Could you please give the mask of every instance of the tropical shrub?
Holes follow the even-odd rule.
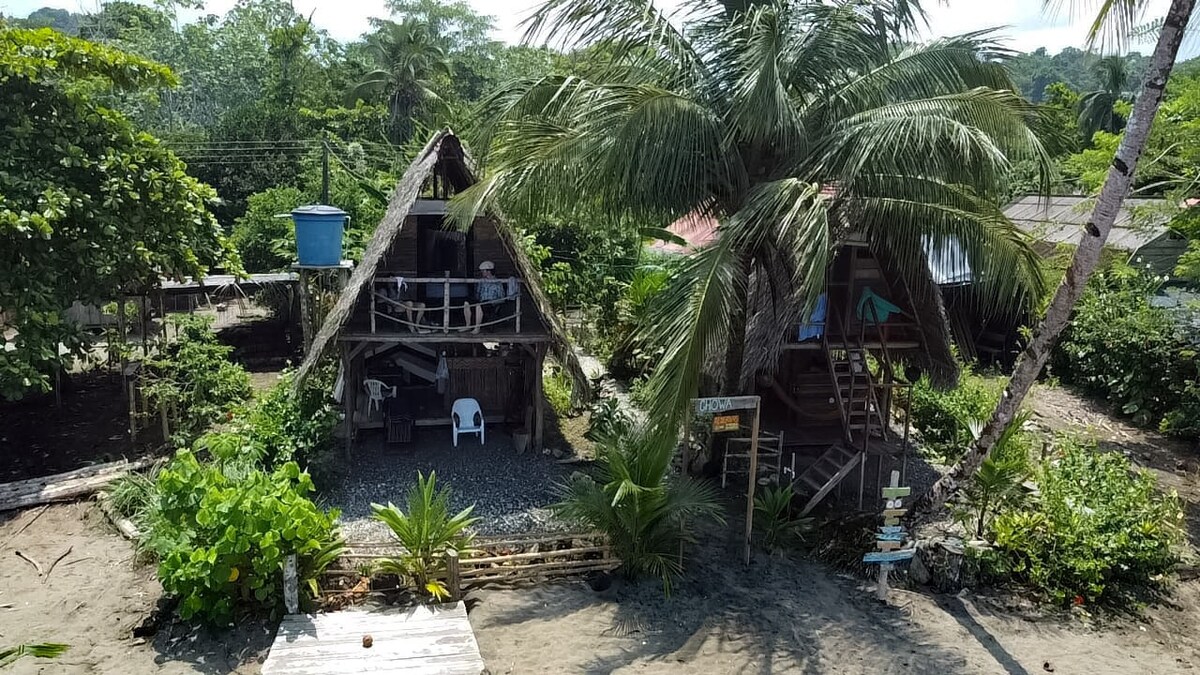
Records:
[[[372,504],[374,517],[387,525],[402,545],[404,552],[399,558],[379,560],[376,569],[381,572],[395,574],[412,581],[418,591],[436,600],[442,600],[450,595],[439,575],[445,573],[445,552],[451,549],[460,552],[468,549],[473,538],[468,528],[478,520],[470,515],[474,507],[470,506],[453,515],[448,508],[452,490],[448,488],[437,489],[435,472],[431,472],[427,478],[418,472],[417,482],[407,493],[407,513],[390,503],[386,506]]]
[[[543,376],[543,391],[546,399],[557,416],[561,418],[571,416],[575,411],[573,401],[571,380],[561,368],[553,367]]]
[[[933,387],[927,376],[922,376],[911,388],[910,416],[913,428],[920,432],[924,450],[939,458],[950,461],[957,460],[974,439],[972,425],[988,418],[996,405],[1003,386],[1002,380],[964,372],[957,386],[945,392]]]
[[[319,480],[335,470],[335,447],[333,432],[338,420],[338,413],[329,397],[335,372],[332,368],[323,368],[307,378],[299,391],[294,391],[292,373],[284,373],[277,384],[259,396],[244,414],[238,418],[236,425],[246,443],[255,447],[257,453],[268,468],[294,460]]]
[[[1182,317],[1173,316],[1171,311],[1151,305],[1150,298],[1158,288],[1158,281],[1125,264],[1115,263],[1094,274],[1085,293],[1076,305],[1069,325],[1051,356],[1050,369],[1062,382],[1076,385],[1089,393],[1102,398],[1137,424],[1153,426],[1174,434],[1194,437],[1200,434],[1200,370],[1197,363],[1198,348]]]
[[[792,517],[791,508],[794,493],[790,485],[771,485],[758,491],[754,500],[754,527],[761,533],[763,546],[770,552],[783,551],[801,542],[804,534],[812,525],[814,519],[808,518],[796,519]]]
[[[297,207],[312,202],[301,190],[292,186],[277,186],[248,196],[246,213],[236,219],[230,239],[238,252],[244,267],[248,272],[265,272],[285,269],[295,258],[295,246],[294,227],[291,219],[275,217],[280,214],[287,214]]]
[[[988,576],[1024,581],[1059,603],[1081,598],[1089,602],[1114,600],[1124,588],[1153,586],[1177,561],[1173,547],[1182,540],[1183,513],[1176,495],[1164,495],[1157,490],[1154,477],[1146,471],[1132,471],[1129,463],[1121,454],[1100,452],[1095,446],[1063,441],[1058,456],[1042,465],[1038,474],[1040,497],[1016,508],[1001,512],[990,525],[994,548],[982,553],[981,567]]]
[[[614,397],[606,397],[593,404],[588,422],[588,428],[584,435],[586,439],[595,442],[602,442],[608,438],[618,437],[628,432],[633,420],[623,409],[620,401]]]
[[[988,526],[1000,511],[1014,508],[1029,496],[1023,484],[1032,472],[1029,437],[1022,427],[1028,419],[1028,413],[1023,412],[1017,415],[998,440],[995,447],[963,490],[960,501],[955,508],[955,516],[977,539],[984,538]],[[981,429],[980,425],[971,429]]]
[[[671,464],[676,448],[676,443],[638,427],[621,436],[607,439],[599,446],[595,476],[576,472],[566,484],[558,486],[560,501],[553,507],[559,515],[605,533],[622,563],[622,572],[631,577],[648,575],[660,578],[665,592],[670,593],[672,581],[683,572],[680,544],[696,542],[694,526],[700,520],[724,521],[716,490],[707,484],[671,474]]]
[[[176,412],[173,424],[181,441],[190,439],[214,423],[227,417],[235,406],[248,398],[251,392],[249,375],[241,366],[228,360],[233,348],[219,343],[207,317],[183,315],[169,319],[178,325],[178,338],[166,346],[162,353],[149,361],[144,373],[144,391],[152,407],[164,406]]]
[[[312,482],[296,463],[289,461],[270,473],[229,457],[203,464],[192,451],[181,450],[157,478],[158,498],[149,517],[152,526],[146,544],[159,557],[158,576],[165,592],[180,599],[179,612],[184,619],[196,618],[211,624],[227,624],[238,611],[277,613],[282,605],[283,562],[288,555],[296,554],[301,587],[315,597],[317,575],[339,555],[342,544],[335,525],[337,510],[324,511],[311,502]]]

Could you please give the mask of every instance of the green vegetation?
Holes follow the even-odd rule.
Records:
[[[572,393],[572,385],[570,377],[560,368],[552,365],[543,377],[543,391],[545,396],[556,416],[563,418],[570,416],[575,412]]]
[[[12,647],[0,647],[0,669],[5,667],[24,657],[29,657],[47,659],[56,658],[64,653],[69,649],[68,645],[56,643],[40,643],[36,644],[23,644]]]
[[[402,579],[410,579],[418,591],[435,600],[442,600],[450,595],[440,576],[445,574],[445,554],[448,549],[460,552],[468,550],[473,536],[466,530],[478,519],[471,517],[473,505],[452,516],[448,507],[452,491],[448,488],[436,489],[436,474],[431,472],[427,478],[418,472],[417,483],[411,487],[407,495],[407,514],[391,503],[386,506],[372,503],[375,518],[388,525],[405,550],[400,558],[378,560],[377,571],[398,575]]]
[[[809,518],[797,519],[792,517],[791,504],[795,494],[790,485],[774,485],[765,487],[756,492],[754,503],[754,526],[761,534],[763,547],[772,552],[783,552],[801,543],[805,532],[811,528],[814,519]]]
[[[926,375],[916,381],[911,389],[910,411],[912,427],[920,433],[923,442],[922,449],[943,462],[957,460],[978,434],[978,429],[994,409],[1004,385],[1002,378],[979,375],[965,369],[956,387],[946,391],[933,387]]]
[[[333,433],[340,417],[329,394],[333,387],[337,372],[331,367],[325,367],[307,378],[299,392],[294,389],[292,375],[286,372],[275,386],[259,395],[249,409],[235,418],[233,426],[235,432],[260,460],[268,466],[277,466],[293,460],[314,476],[318,483],[337,471]]]
[[[178,325],[178,338],[167,345],[162,353],[149,361],[142,374],[144,391],[152,410],[164,406],[171,412],[172,428],[181,446],[187,446],[193,438],[214,423],[229,418],[234,407],[245,401],[251,393],[249,375],[241,366],[230,361],[231,347],[220,344],[211,328],[211,320],[202,316],[186,315],[172,318]]]
[[[0,24],[0,181],[0,307],[17,332],[0,338],[0,396],[17,399],[29,391],[48,391],[52,374],[83,355],[87,346],[79,327],[64,320],[62,312],[76,300],[100,306],[121,293],[155,284],[161,276],[199,275],[226,257],[221,232],[206,206],[215,193],[186,174],[184,165],[156,139],[134,127],[127,117],[101,103],[103,96],[143,92],[176,84],[176,77],[164,67],[95,43],[64,37],[48,29],[36,31],[13,29]]]
[[[1183,514],[1176,496],[1159,494],[1154,478],[1146,471],[1132,471],[1128,461],[1121,454],[1100,452],[1095,446],[1060,440],[1057,455],[1042,464],[1036,474],[1040,496],[1002,507],[988,529],[993,548],[980,551],[978,562],[985,578],[1023,581],[1057,602],[1065,603],[1080,598],[1088,602],[1121,601],[1124,590],[1157,585],[1178,560],[1173,547],[1182,541]]]
[[[1192,438],[1200,436],[1200,372],[1196,362],[1197,344],[1193,329],[1187,328],[1189,312],[1181,311],[1179,316],[1150,304],[1150,298],[1159,282],[1124,264],[1114,263],[1094,275],[1076,308],[1061,341],[1053,352],[1050,363],[1051,372],[1064,383],[1073,384],[1101,398],[1138,424],[1156,427],[1166,432]]]
[[[622,563],[622,571],[632,577],[648,575],[661,579],[665,591],[669,593],[673,579],[682,573],[681,544],[696,542],[696,525],[703,520],[724,522],[716,490],[705,483],[671,475],[670,466],[675,453],[675,443],[665,444],[643,429],[633,429],[620,437],[605,439],[598,449],[595,475],[576,474],[560,488],[561,501],[554,507],[559,515],[605,533]]]
[[[342,546],[335,527],[337,511],[322,511],[311,501],[312,481],[294,462],[287,462],[270,472],[242,459],[240,445],[209,445],[217,461],[201,463],[192,451],[182,450],[157,478],[157,498],[148,517],[151,526],[146,545],[159,559],[158,575],[166,593],[180,598],[179,616],[225,626],[240,611],[278,613],[282,604],[283,562],[288,555],[297,555],[301,588],[315,597],[315,577],[339,555]]]

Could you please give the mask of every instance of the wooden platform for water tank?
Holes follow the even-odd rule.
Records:
[[[365,610],[361,609],[314,615],[287,615],[282,621],[262,671],[263,675],[347,675],[355,673],[371,673],[375,675],[479,675],[485,668],[464,605],[460,602],[445,605]],[[362,643],[365,635],[371,635],[372,646],[366,649]]]

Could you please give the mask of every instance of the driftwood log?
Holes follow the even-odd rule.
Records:
[[[150,458],[131,462],[125,460],[87,467],[74,471],[21,481],[0,484],[0,511],[25,508],[55,502],[70,501],[90,495],[129,472],[150,466],[155,461]]]

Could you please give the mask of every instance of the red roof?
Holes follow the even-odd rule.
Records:
[[[657,241],[650,248],[654,251],[667,254],[681,254],[703,248],[717,239],[718,221],[713,215],[696,210],[682,217],[670,225],[666,230],[687,242],[686,247],[672,242]]]

